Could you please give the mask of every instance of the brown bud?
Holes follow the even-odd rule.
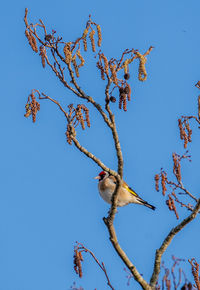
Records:
[[[129,73],[125,73],[124,75],[124,79],[127,80],[130,78],[130,74]]]
[[[45,40],[48,41],[49,41],[53,38],[51,34],[49,34],[45,36]]]
[[[113,96],[111,96],[110,99],[111,102],[115,103],[116,102],[116,98]]]

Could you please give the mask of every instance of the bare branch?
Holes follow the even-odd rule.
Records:
[[[182,118],[191,119],[197,120],[195,121],[199,124],[200,124],[200,120],[195,116],[182,116]]]
[[[115,249],[117,253],[120,257],[131,272],[132,273],[134,278],[142,287],[144,289],[149,290],[147,289],[152,289],[150,286],[144,279],[141,275],[136,268],[129,259],[126,254],[122,249],[118,242],[115,230],[113,225],[108,219],[104,218],[103,220],[107,227],[109,232],[110,237],[109,237],[111,242]]]
[[[108,172],[112,175],[116,177],[119,175],[113,170],[112,170],[109,168],[99,159],[85,148],[82,146],[80,144],[74,135],[72,135],[71,138],[73,141],[76,147],[83,153],[88,157],[91,159],[99,166],[104,170]]]
[[[190,196],[191,198],[197,202],[199,200],[193,195],[191,195],[193,194],[189,192],[184,186],[182,182],[181,182],[178,184],[175,183],[171,181],[167,181],[167,183],[174,186],[175,187],[180,189],[184,191],[186,195]]]
[[[190,215],[186,218],[179,224],[176,227],[171,230],[163,242],[160,248],[156,250],[156,253],[154,267],[153,273],[150,281],[150,285],[155,288],[156,282],[158,280],[158,276],[160,272],[160,268],[161,260],[163,254],[166,250],[169,245],[176,234],[182,230],[186,225],[196,218],[197,215],[200,209],[200,199],[199,199],[194,209]]]

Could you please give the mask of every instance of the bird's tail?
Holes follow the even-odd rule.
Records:
[[[149,208],[153,210],[157,209],[156,208],[156,207],[141,199],[139,200],[140,202],[140,204],[144,205]]]

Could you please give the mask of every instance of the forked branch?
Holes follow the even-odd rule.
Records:
[[[178,232],[179,232],[188,224],[193,220],[194,220],[198,213],[200,209],[200,198],[191,214],[175,227],[171,230],[163,242],[160,248],[156,250],[156,254],[155,259],[153,273],[150,281],[150,285],[153,287],[155,287],[160,272],[160,268],[161,260],[163,254],[166,250],[167,248],[170,244],[172,240]]]

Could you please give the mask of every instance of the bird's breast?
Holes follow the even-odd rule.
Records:
[[[102,186],[100,182],[98,186],[100,195],[102,197],[104,201],[110,204],[111,204],[112,195],[114,191],[112,189]]]

